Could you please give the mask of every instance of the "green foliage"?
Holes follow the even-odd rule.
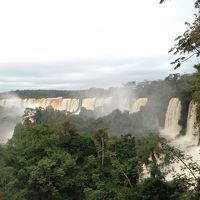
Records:
[[[90,200],[102,199],[109,200],[153,200],[198,199],[199,191],[199,184],[188,194],[191,185],[189,180],[184,177],[176,177],[170,182],[165,180],[165,172],[162,171],[163,167],[178,159],[186,160],[184,156],[170,147],[160,138],[155,134],[151,134],[147,137],[139,139],[130,134],[119,136],[109,136],[106,128],[97,129],[92,135],[79,134],[74,126],[67,122],[63,122],[65,118],[62,113],[48,108],[45,110],[37,110],[38,119],[32,124],[17,124],[12,139],[5,145],[0,145],[0,198],[4,200],[59,200],[63,199],[76,200],[81,200],[85,199]],[[143,171],[142,167],[145,163],[150,169],[150,178],[146,179],[141,179]],[[199,170],[196,165],[191,163],[188,167],[192,170]],[[169,161],[159,163],[164,160]]]

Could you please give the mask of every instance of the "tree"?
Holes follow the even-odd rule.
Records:
[[[158,135],[150,134],[149,137],[147,137],[144,143],[144,145],[140,152],[141,159],[144,164],[149,167],[150,167],[150,174],[152,178],[163,178],[163,176],[161,172],[159,167],[158,160],[161,159],[160,156],[162,153],[162,148],[160,144],[160,139]]]
[[[108,138],[107,128],[102,128],[98,129],[94,135],[94,137],[100,145],[101,147],[101,162],[102,168],[104,167],[105,151],[105,147],[106,141]]]

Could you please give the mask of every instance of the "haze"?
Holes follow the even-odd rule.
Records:
[[[184,0],[168,1],[162,5],[159,4],[159,0],[146,0],[142,1],[122,0],[103,0],[99,1],[95,0],[56,0],[36,0],[32,1],[22,0],[8,0],[0,2],[0,25],[1,29],[0,36],[0,91],[20,89],[81,89],[93,87],[107,87],[119,85],[133,80],[138,81],[157,79],[166,77],[170,73],[186,73],[194,71],[191,67],[193,62],[187,63],[178,71],[174,71],[172,66],[168,63],[175,58],[167,53],[170,48],[173,44],[173,40],[186,29],[184,21],[191,21],[191,15],[194,11],[193,5],[190,1]]]

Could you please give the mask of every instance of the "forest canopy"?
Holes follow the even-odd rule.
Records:
[[[186,162],[187,160],[181,152],[167,145],[166,141],[155,134],[149,133],[147,138],[135,138],[134,135],[128,134],[121,136],[110,136],[105,128],[98,129],[91,134],[79,134],[74,125],[64,120],[66,116],[63,112],[51,110],[40,110],[38,115],[35,116],[35,123],[30,123],[18,124],[15,129],[13,137],[9,140],[7,144],[0,146],[0,165],[1,169],[0,184],[0,198],[3,200],[59,200],[63,199],[76,200],[95,200],[99,199],[112,200],[132,199],[139,200],[180,200],[184,199],[191,200],[198,200],[200,188],[198,183],[191,191],[193,181],[184,174],[184,169],[182,175],[177,175],[170,181],[164,180],[167,174],[163,167],[168,165],[172,162],[182,161]],[[193,172],[197,166],[191,160],[187,167]],[[144,165],[150,171],[145,180],[143,171]],[[46,114],[51,111],[50,115]],[[159,161],[155,158],[159,158]]]

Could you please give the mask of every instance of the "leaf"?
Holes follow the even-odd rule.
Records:
[[[179,63],[175,66],[174,70],[175,68],[175,70],[181,66],[181,63]]]
[[[169,53],[173,52],[175,48],[171,48],[168,52]]]
[[[180,37],[179,35],[176,39],[175,37],[175,41],[176,41],[182,38],[182,34]]]
[[[185,25],[190,26],[191,24],[189,22],[185,22]]]
[[[166,0],[161,0],[160,3],[161,4]]]
[[[181,61],[185,60],[185,57],[181,57],[180,59]]]

